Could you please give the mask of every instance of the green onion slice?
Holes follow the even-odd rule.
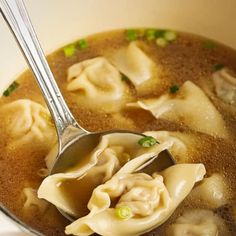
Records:
[[[63,48],[64,54],[66,57],[70,57],[74,55],[76,51],[76,45],[75,44],[72,44],[68,45]]]
[[[174,94],[175,93],[179,90],[179,86],[175,85],[174,85],[170,87],[170,93]]]
[[[3,95],[7,97],[8,96],[18,87],[19,87],[19,83],[15,81],[3,92]]]
[[[168,41],[166,39],[162,38],[157,38],[156,40],[156,44],[160,47],[164,48],[165,47],[168,45]]]
[[[156,39],[156,35],[157,31],[156,29],[147,29],[145,33],[145,35],[146,39],[150,41]]]
[[[124,81],[128,81],[129,80],[127,76],[123,74],[121,76],[121,80]]]
[[[158,143],[156,139],[154,137],[150,136],[148,136],[141,138],[138,142],[138,144],[142,146],[143,147],[147,148],[152,146]]]
[[[203,47],[207,49],[213,49],[217,47],[216,43],[211,41],[204,41],[203,43]]]
[[[213,67],[213,71],[218,71],[224,68],[225,66],[222,64],[215,64]]]
[[[88,48],[89,45],[88,44],[86,40],[84,39],[82,39],[78,41],[78,45],[80,49],[84,49]]]
[[[131,29],[127,29],[126,32],[126,37],[128,40],[129,41],[133,41],[137,40],[138,36],[137,32],[135,31],[137,30]]]
[[[141,38],[145,36],[146,30],[147,29],[142,29],[142,28],[138,30],[137,33],[137,37]]]
[[[116,217],[123,220],[131,218],[133,216],[132,211],[132,209],[128,206],[122,206],[120,207],[119,207],[115,209],[115,213]]]
[[[175,32],[171,31],[167,31],[164,33],[164,37],[167,41],[171,42],[176,40],[177,36],[177,34]]]
[[[166,32],[166,30],[162,29],[160,29],[156,31],[156,38],[164,38],[164,36]]]

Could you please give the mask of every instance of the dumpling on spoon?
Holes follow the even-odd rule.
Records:
[[[154,173],[151,175],[144,173],[135,173],[136,169],[148,159],[147,153],[140,156],[130,161],[119,170],[111,179],[94,189],[88,204],[89,213],[85,216],[75,221],[70,225],[66,227],[66,234],[81,235],[90,235],[94,233],[102,235],[110,236],[114,235],[119,236],[130,236],[139,235],[149,231],[157,227],[166,221],[177,207],[191,191],[195,183],[203,179],[206,172],[203,164],[177,164],[167,169],[160,173]]]
[[[77,218],[87,211],[86,207],[94,188],[108,180],[127,162],[141,155],[145,154],[147,158],[151,158],[157,155],[162,151],[169,148],[173,144],[169,141],[154,145],[152,147],[146,148],[139,144],[140,135],[120,133],[114,133],[112,134],[104,135],[96,148],[87,156],[81,157],[81,161],[77,165],[63,173],[54,174],[45,178],[38,190],[38,196],[45,199],[69,214]],[[84,188],[83,192],[80,191]]]

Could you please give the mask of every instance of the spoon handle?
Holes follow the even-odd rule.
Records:
[[[66,104],[58,87],[44,55],[43,51],[39,43],[28,15],[23,0],[0,0],[0,6],[1,12],[3,16],[8,24],[16,39],[37,81],[42,91],[50,111],[54,119],[60,143],[64,133],[68,127],[73,128],[80,128],[81,132],[86,131],[81,127],[80,127],[74,118]]]

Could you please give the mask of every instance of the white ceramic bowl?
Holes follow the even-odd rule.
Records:
[[[120,28],[143,27],[171,28],[201,35],[214,39],[234,48],[236,48],[236,34],[234,18],[236,14],[236,0],[135,0],[36,0],[25,0],[30,15],[34,26],[45,52],[49,53],[61,46],[80,37],[102,31]],[[0,94],[26,66],[24,59],[3,19],[0,17]],[[0,235],[14,235],[13,231],[8,231],[12,226],[0,216],[0,229],[4,229],[5,234],[0,231]]]

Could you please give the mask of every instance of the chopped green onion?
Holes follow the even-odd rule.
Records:
[[[86,40],[84,39],[82,39],[78,41],[78,45],[80,49],[84,49],[88,48],[88,44]]]
[[[72,44],[68,45],[63,48],[64,54],[66,57],[70,57],[74,55],[76,51],[76,45],[75,44]]]
[[[166,32],[166,30],[160,29],[161,30],[156,30],[156,38],[163,38]]]
[[[222,69],[223,67],[224,69],[224,65],[222,64],[215,64],[213,67],[213,71],[218,71]]]
[[[147,136],[142,138],[138,141],[138,144],[142,146],[143,147],[147,148],[152,146],[158,143],[156,139],[151,136]]]
[[[123,220],[131,218],[133,216],[132,211],[132,209],[128,206],[122,206],[115,209],[115,214],[118,218]]]
[[[164,48],[165,47],[168,45],[168,41],[166,39],[162,38],[157,38],[156,40],[156,44],[160,47]]]
[[[203,43],[203,47],[209,49],[213,49],[217,46],[215,42],[209,41],[204,41]]]
[[[137,36],[141,38],[145,36],[146,30],[144,29],[139,29],[137,33]]]
[[[8,96],[18,87],[19,87],[19,83],[15,81],[3,92],[3,95],[7,97]]]
[[[157,30],[153,29],[147,29],[145,33],[146,37],[146,39],[150,41],[156,39],[156,34]]]
[[[179,90],[179,87],[177,85],[173,85],[175,86],[170,87],[170,93],[174,94],[175,93]]]
[[[176,40],[177,36],[177,34],[175,32],[171,31],[166,31],[164,34],[164,38],[168,41],[170,42]]]
[[[124,81],[128,81],[129,80],[127,76],[123,74],[121,76],[121,80]]]
[[[129,41],[133,41],[137,40],[138,36],[136,30],[131,29],[127,29],[126,32],[126,36]]]

